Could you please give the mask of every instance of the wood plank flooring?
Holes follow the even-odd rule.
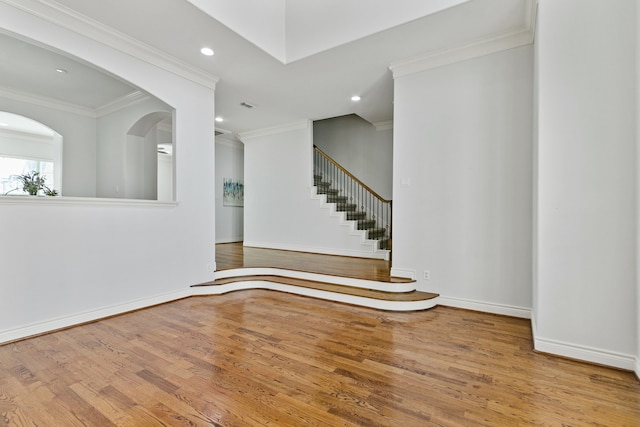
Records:
[[[241,243],[216,244],[216,260],[217,270],[225,270],[234,268],[269,267],[354,278],[390,282],[405,282],[409,280],[390,276],[390,262],[384,260],[349,257],[260,248],[244,247]]]
[[[264,290],[252,290],[207,297],[193,297],[0,347],[0,425],[19,426],[187,426],[486,426],[571,425],[640,426],[640,384],[632,373],[566,360],[532,352],[530,321],[444,307],[412,313],[390,313]]]
[[[264,275],[254,275],[252,276],[240,276],[229,278],[218,279],[214,281],[191,286],[194,287],[204,287],[217,286],[240,281],[264,281],[291,285],[304,288],[313,289],[335,293],[362,297],[387,301],[422,301],[438,297],[438,294],[415,291],[407,292],[387,292],[349,286],[338,285],[324,282],[309,280],[280,276]]]

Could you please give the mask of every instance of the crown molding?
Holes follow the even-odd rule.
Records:
[[[376,130],[377,131],[389,130],[393,129],[393,120],[387,120],[383,121],[380,121],[372,123]]]
[[[469,44],[450,49],[434,51],[420,56],[396,62],[389,67],[393,74],[394,79],[440,67],[460,62],[527,45],[533,43],[533,37],[531,31],[526,30],[488,38]]]
[[[242,150],[244,148],[244,144],[242,142],[234,140],[227,139],[221,136],[217,136],[215,140],[215,144],[226,146],[231,148],[236,149]]]
[[[20,91],[13,89],[0,86],[0,98],[10,99],[60,111],[79,115],[95,119],[143,101],[150,98],[147,94],[137,91],[131,93],[96,109],[86,107],[52,98]]]
[[[97,108],[96,111],[96,116],[99,117],[118,111],[124,108],[146,100],[151,98],[150,96],[140,91],[135,91]]]
[[[301,121],[295,122],[278,126],[270,127],[254,131],[244,132],[238,134],[239,139],[244,143],[252,139],[265,136],[284,133],[299,130],[310,129],[310,120],[303,120]]]
[[[79,115],[92,118],[97,118],[96,111],[90,108],[81,106],[75,104],[69,103],[52,98],[27,93],[4,87],[0,87],[0,98],[5,98],[36,105],[56,110]]]
[[[177,75],[208,88],[214,89],[219,79],[214,75],[199,69],[164,52],[75,11],[52,0],[34,0],[30,1],[18,0],[0,0],[1,2],[88,38]]]
[[[537,6],[537,0],[527,0],[523,25],[520,29],[493,35],[470,43],[451,48],[436,50],[414,57],[392,63],[389,67],[393,74],[393,79],[455,63],[527,45],[533,43],[535,34],[535,25]]]

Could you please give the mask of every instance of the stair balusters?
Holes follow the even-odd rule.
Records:
[[[327,194],[327,202],[336,204],[336,210],[346,212],[346,220],[357,221],[357,229],[366,230],[368,239],[377,240],[379,249],[391,249],[391,228],[392,200],[385,200],[319,149],[314,146],[314,184],[317,188],[317,194]]]

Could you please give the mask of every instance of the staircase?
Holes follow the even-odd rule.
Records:
[[[316,147],[314,147],[314,184],[317,194],[326,195],[326,202],[334,204],[336,211],[345,213],[345,220],[355,222],[355,229],[365,231],[366,239],[377,241],[377,249],[391,251],[391,201],[382,198],[352,175],[341,166]]]

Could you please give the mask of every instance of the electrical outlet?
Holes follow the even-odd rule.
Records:
[[[424,280],[430,280],[430,271],[428,270],[424,270]]]

